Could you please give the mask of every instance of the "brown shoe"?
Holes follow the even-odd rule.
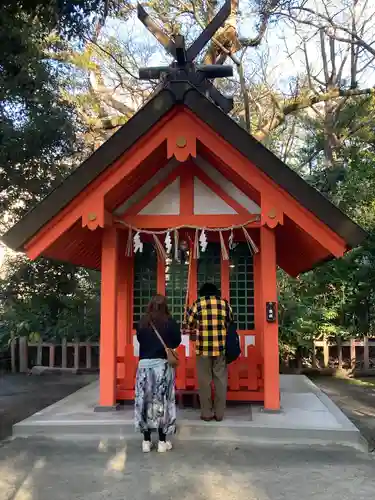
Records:
[[[223,417],[217,417],[215,414],[214,419],[218,422],[219,422],[223,421]]]
[[[205,417],[201,415],[200,418],[202,420],[206,422],[210,422],[210,421],[214,420],[214,416],[206,417]]]

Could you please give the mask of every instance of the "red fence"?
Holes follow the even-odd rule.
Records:
[[[227,399],[237,401],[263,401],[263,388],[262,361],[258,349],[254,346],[248,346],[246,350],[246,356],[242,356],[236,361],[229,366]],[[118,357],[117,398],[121,400],[132,400],[134,397],[134,389],[135,377],[138,359],[134,354],[134,346],[127,346],[124,357]],[[197,391],[198,387],[196,367],[195,350],[190,348],[191,356],[186,356],[186,347],[182,345],[177,349],[179,356],[179,365],[176,371],[176,388],[178,392],[185,393],[193,393]]]

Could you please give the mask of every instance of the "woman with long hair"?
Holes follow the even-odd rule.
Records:
[[[177,348],[181,342],[181,333],[179,325],[170,315],[165,297],[161,295],[156,295],[151,300],[148,306],[146,314],[141,318],[136,330],[139,347],[139,363],[136,376],[135,399],[135,419],[136,429],[143,434],[142,450],[146,453],[151,451],[152,446],[151,437],[152,431],[157,431],[159,436],[157,452],[167,452],[173,447],[167,436],[174,434],[176,425],[175,384],[175,370],[168,362],[166,348],[171,349]]]

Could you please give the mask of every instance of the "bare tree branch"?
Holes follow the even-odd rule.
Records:
[[[375,95],[375,88],[360,89],[349,89],[333,88],[326,92],[315,95],[300,96],[286,100],[280,106],[279,102],[280,112],[258,131],[253,134],[259,140],[263,140],[270,132],[274,130],[284,122],[287,116],[298,111],[311,107],[315,104],[326,102],[342,97],[366,96]]]

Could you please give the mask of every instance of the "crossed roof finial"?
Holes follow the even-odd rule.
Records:
[[[195,64],[194,60],[229,16],[231,12],[231,0],[225,0],[225,3],[216,15],[193,43],[186,50],[185,43],[185,38],[181,35],[176,35],[173,40],[166,34],[159,29],[144,8],[138,2],[138,17],[144,25],[155,37],[172,56],[174,60],[171,65],[167,67],[163,66],[158,67],[140,68],[139,73],[139,78],[147,80],[154,80],[187,81],[201,90],[209,97],[227,114],[233,107],[233,99],[223,96],[213,84],[211,80],[218,78],[228,77],[233,75],[233,70],[232,66],[222,65],[203,65]]]

